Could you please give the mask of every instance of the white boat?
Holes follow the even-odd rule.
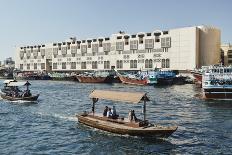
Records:
[[[225,67],[221,65],[216,66],[214,65],[215,66],[210,66],[203,72],[202,81],[203,97],[207,99],[217,99],[228,100],[232,100],[232,66]]]

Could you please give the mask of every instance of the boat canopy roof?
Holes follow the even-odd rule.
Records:
[[[100,90],[93,90],[91,94],[88,96],[91,98],[102,99],[116,101],[124,102],[133,103],[137,104],[138,103],[141,101],[149,101],[149,99],[146,95],[146,93],[138,92],[124,92],[116,91]]]
[[[11,82],[17,82],[13,79],[9,80],[6,80],[2,83],[6,84],[9,84]]]
[[[25,82],[10,82],[8,86],[13,86],[11,87],[16,86],[27,86],[32,85],[27,81]]]

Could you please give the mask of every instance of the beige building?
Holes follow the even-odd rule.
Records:
[[[214,27],[204,26],[191,26],[193,27],[188,27],[165,30],[157,30],[145,33],[146,32],[141,32],[134,34],[127,34],[123,32],[113,34],[109,37],[102,37],[83,40],[74,38],[61,42],[56,42],[40,45],[21,46],[16,49],[16,68],[26,71],[36,71],[40,70],[55,71],[75,71],[98,70],[109,70],[114,68],[118,70],[139,70],[161,68],[171,70],[191,70],[202,66],[214,64],[220,62],[220,49],[221,35],[220,30]]]
[[[232,45],[230,44],[222,44],[221,47],[222,60],[223,58],[222,62],[223,61],[225,66],[232,65]]]

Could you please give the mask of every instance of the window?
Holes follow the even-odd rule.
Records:
[[[149,68],[153,68],[153,62],[151,58],[149,61]]]
[[[143,44],[143,37],[139,37],[139,44]]]
[[[81,50],[82,56],[86,55],[84,54],[87,53],[87,45],[81,45]]]
[[[130,60],[130,68],[137,68],[137,60]]]
[[[164,37],[166,38],[161,38],[161,47],[171,47],[171,38],[169,37]]]
[[[92,52],[94,53],[98,53],[98,44],[92,44]]]
[[[93,61],[92,64],[92,69],[97,69],[97,61]]]
[[[54,56],[58,55],[58,48],[53,48],[53,54]]]
[[[45,63],[41,63],[41,69],[45,69]]]
[[[125,45],[129,45],[129,39],[127,37],[125,40]]]
[[[99,47],[102,47],[102,40],[99,40]]]
[[[20,70],[23,70],[23,64],[20,64]]]
[[[104,69],[110,69],[110,61],[104,61]]]
[[[81,62],[81,69],[86,69],[86,62]]]
[[[92,42],[88,41],[88,48],[91,48],[91,43]]]
[[[161,63],[161,67],[164,68],[165,68],[165,59],[162,59]]]
[[[20,58],[23,59],[24,55],[24,51],[20,51]]]
[[[122,69],[123,67],[123,61],[121,60],[117,60],[117,64],[116,64],[118,69]]]
[[[111,47],[111,43],[104,43],[103,46],[103,51],[105,51],[109,52]]]
[[[27,64],[27,70],[30,70],[30,64]]]
[[[67,54],[67,47],[62,47],[61,50],[61,52],[63,56]]]
[[[53,63],[53,69],[57,69],[57,63]]]
[[[145,68],[153,68],[153,60],[151,59],[148,60],[147,58],[145,61]]]
[[[71,54],[76,54],[77,52],[77,46],[71,46]]]
[[[76,62],[71,62],[71,69],[76,69]]]
[[[153,49],[154,45],[154,40],[152,39],[145,39],[145,48],[148,49]]]
[[[34,70],[37,70],[37,63],[34,63]]]
[[[41,49],[41,55],[42,57],[45,56],[45,49]]]
[[[145,68],[148,68],[149,64],[149,60],[147,58],[145,61]]]
[[[123,51],[124,49],[124,42],[116,42],[116,50],[119,51]]]
[[[131,40],[130,43],[130,49],[133,50],[137,50],[138,48],[138,41],[136,40]]]
[[[62,62],[62,69],[66,69],[66,62]]]

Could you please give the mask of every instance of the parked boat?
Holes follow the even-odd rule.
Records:
[[[28,81],[26,82],[19,82],[12,80],[6,80],[8,81],[4,81],[5,86],[4,87],[1,91],[1,93],[0,93],[2,98],[8,100],[13,101],[17,101],[21,100],[26,101],[36,101],[38,99],[39,95],[40,94],[34,95],[32,95],[29,89],[30,84],[31,85]],[[21,86],[26,86],[26,90],[24,91],[22,91],[18,88]]]
[[[113,133],[124,135],[136,136],[149,137],[163,138],[168,137],[174,132],[177,130],[177,126],[163,126],[150,123],[146,118],[146,102],[150,100],[149,99],[146,93],[138,93],[113,91],[99,90],[94,90],[89,96],[92,100],[93,101],[92,112],[90,113],[84,112],[83,114],[79,114],[77,115],[79,123],[85,124],[85,125],[102,130]],[[132,120],[126,119],[122,117],[117,116],[117,118],[112,118],[106,117],[101,114],[97,114],[95,111],[95,103],[100,99],[101,99],[120,102],[133,103],[137,104],[138,103],[142,101],[143,101],[144,105],[143,106],[143,120],[138,119],[136,120]]]
[[[98,71],[100,72],[94,72],[92,73],[86,72],[82,74],[76,75],[76,77],[80,83],[109,83],[113,82],[109,79],[110,74],[109,76],[109,72],[102,72]]]
[[[203,73],[202,81],[203,97],[207,99],[220,99],[231,100],[232,98],[232,66],[226,67],[219,65],[221,66],[209,66],[207,70]]]
[[[75,81],[76,77],[75,79],[75,74],[71,73],[64,73],[56,72],[52,72],[47,74],[51,77],[52,80],[61,81]]]
[[[50,80],[52,79],[47,73],[43,72],[27,72],[19,71],[15,71],[14,74],[14,78],[18,80]]]
[[[148,79],[146,75],[145,77],[140,74],[129,74],[123,75],[117,72],[117,74],[122,83],[126,84],[137,85],[148,85]]]
[[[176,74],[172,71],[160,71],[162,70],[158,71],[157,75],[156,79],[157,77],[157,84],[160,85],[170,85],[174,83],[174,78],[175,80]]]

